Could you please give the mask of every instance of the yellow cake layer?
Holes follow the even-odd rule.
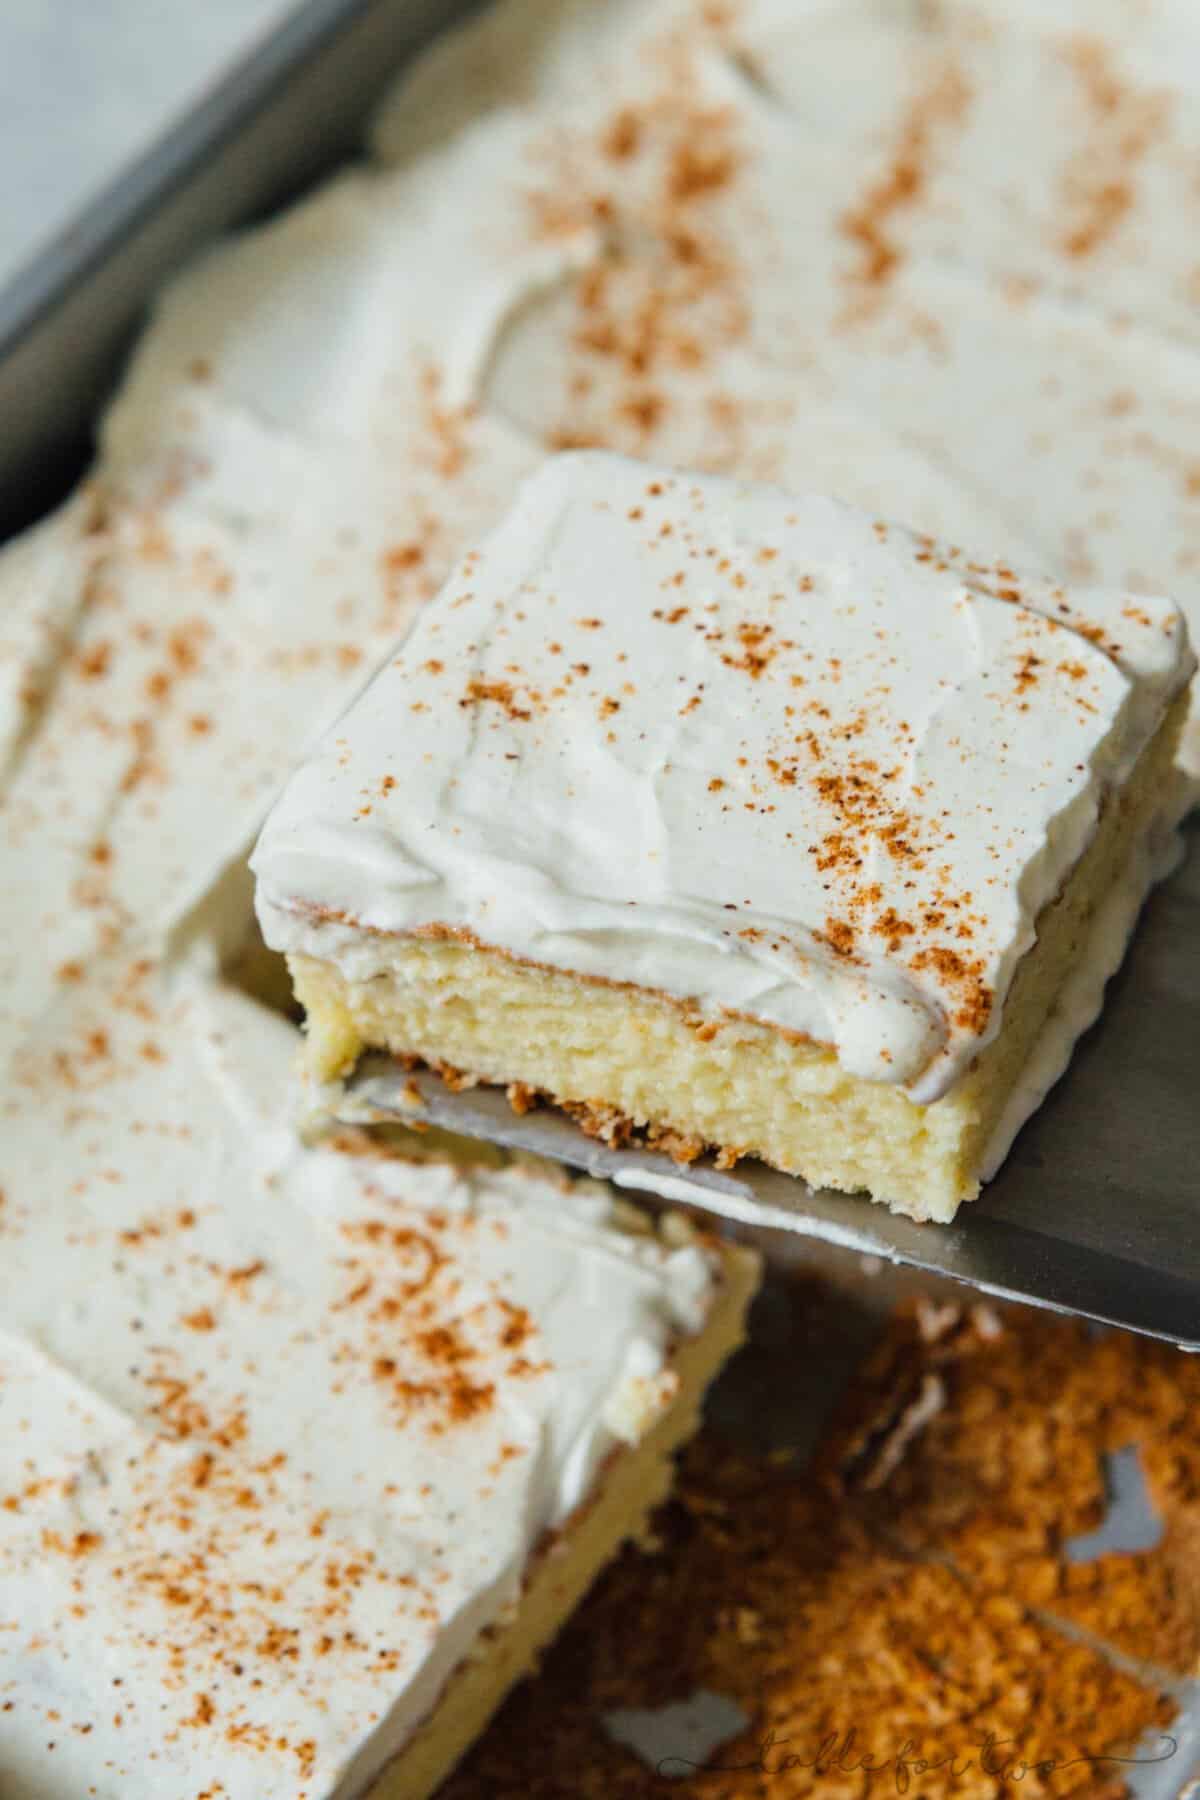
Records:
[[[446,1063],[491,1082],[524,1084],[562,1101],[609,1109],[633,1122],[755,1157],[820,1187],[865,1192],[916,1219],[949,1220],[962,1200],[975,1197],[988,1143],[1066,975],[1082,951],[1095,910],[1122,876],[1161,808],[1187,706],[1186,695],[1176,702],[1124,787],[1110,797],[1090,845],[1061,892],[1037,920],[1037,941],[1021,962],[1005,1002],[1001,1030],[963,1079],[932,1105],[917,1105],[898,1087],[849,1075],[829,1047],[790,1038],[768,1025],[742,1019],[702,1020],[686,1004],[640,988],[616,986],[516,961],[496,951],[438,937],[396,936],[389,969],[363,982],[349,982],[331,964],[296,954],[289,958],[295,990],[308,1015],[308,1066],[322,1079],[346,1073],[365,1046]]]
[[[620,1449],[610,1461],[595,1494],[537,1558],[514,1617],[484,1633],[473,1654],[458,1665],[431,1716],[369,1789],[370,1800],[427,1800],[482,1731],[515,1683],[535,1667],[538,1657],[568,1619],[597,1575],[628,1538],[637,1536],[672,1485],[674,1452],[696,1431],[707,1386],[744,1337],[745,1313],[758,1281],[759,1258],[751,1252],[727,1246],[721,1286],[703,1332],[680,1343],[670,1361],[679,1385],[668,1407],[637,1446]]]

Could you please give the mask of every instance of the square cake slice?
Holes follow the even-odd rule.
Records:
[[[1171,602],[1031,581],[833,501],[586,452],[550,459],[488,542],[465,559],[400,650],[282,793],[255,852],[260,917],[269,943],[286,952],[308,1018],[310,1067],[324,1077],[346,1071],[369,1045],[547,1096],[606,1134],[640,1130],[678,1154],[753,1155],[820,1186],[864,1192],[915,1218],[949,1219],[1001,1153],[1049,1028],[1064,1033],[1059,999],[1087,961],[1090,934],[1124,892],[1143,893],[1194,666],[1181,613]]]
[[[669,1491],[675,1449],[695,1428],[706,1387],[738,1344],[759,1271],[756,1254],[671,1214],[651,1218],[599,1185],[528,1165],[461,1164],[458,1147],[395,1131],[341,1130],[298,1144],[277,1075],[295,1053],[293,1028],[211,973],[174,970],[168,1001],[137,948],[66,995],[65,1008],[30,1040],[44,1067],[98,1015],[108,1020],[102,1139],[75,1083],[43,1084],[5,1133],[4,1316],[0,1334],[0,1797],[19,1800],[426,1800],[563,1625],[590,1583]],[[154,1059],[145,1058],[147,1021],[169,1013],[173,1034]]]

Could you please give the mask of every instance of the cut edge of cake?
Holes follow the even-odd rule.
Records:
[[[1026,578],[830,500],[584,452],[549,459],[484,546],[464,559],[407,641],[280,798],[253,857],[264,936],[285,955],[309,1023],[308,1071],[320,1081],[341,1078],[368,1047],[562,1106],[610,1142],[636,1134],[684,1162],[711,1151],[725,1164],[750,1156],[820,1187],[863,1193],[915,1219],[945,1221],[980,1190],[1028,1067],[1101,909],[1126,890],[1146,891],[1147,844],[1167,830],[1194,658],[1174,603]]]
[[[373,1747],[371,1774],[361,1764],[347,1774],[346,1792],[364,1792],[364,1800],[428,1800],[471,1747],[516,1684],[531,1672],[598,1576],[625,1543],[643,1534],[653,1511],[670,1495],[676,1454],[697,1430],[707,1389],[746,1337],[746,1314],[759,1284],[762,1260],[754,1250],[706,1236],[705,1242],[721,1263],[708,1313],[700,1331],[674,1341],[664,1367],[676,1390],[644,1434],[635,1437],[640,1421],[629,1420],[631,1441],[620,1443],[609,1455],[590,1492],[572,1516],[545,1537],[529,1559],[519,1599],[510,1614],[486,1628],[447,1681],[431,1711],[413,1734],[378,1767],[378,1746]],[[678,1215],[671,1215],[659,1225],[660,1236],[670,1223],[692,1238],[695,1230]]]
[[[307,1015],[306,1069],[318,1082],[344,1078],[365,1049],[376,1048],[515,1090],[518,1106],[534,1095],[568,1108],[588,1132],[620,1141],[636,1131],[683,1163],[712,1150],[726,1164],[750,1155],[821,1187],[865,1193],[916,1220],[949,1221],[961,1202],[976,1197],[994,1134],[1064,983],[1085,947],[1091,921],[1156,827],[1188,706],[1187,692],[1174,703],[1126,784],[1109,794],[1096,834],[1058,896],[1038,915],[1036,943],[1022,960],[1007,997],[1003,1026],[967,1074],[942,1098],[923,1107],[895,1086],[849,1075],[828,1046],[798,1040],[760,1020],[705,1015],[670,995],[525,963],[505,952],[432,929],[394,939],[389,972],[352,982],[332,964],[297,952],[288,956],[295,992]]]

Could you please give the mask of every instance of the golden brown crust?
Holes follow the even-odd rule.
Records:
[[[689,1452],[675,1500],[656,1517],[657,1555],[629,1549],[598,1585],[533,1682],[519,1690],[446,1790],[444,1800],[651,1800],[853,1800],[896,1790],[898,1769],[922,1800],[998,1800],[1003,1793],[1113,1800],[1129,1791],[1121,1764],[1094,1759],[1137,1743],[1137,1757],[1168,1753],[1172,1703],[1164,1691],[1054,1628],[1044,1610],[1166,1668],[1192,1667],[1200,1649],[1195,1611],[1200,1559],[1200,1458],[1194,1428],[1200,1369],[1168,1348],[1115,1333],[1098,1340],[1081,1327],[1028,1311],[922,1306],[897,1316],[848,1394],[807,1473],[800,1476],[778,1459],[742,1454],[708,1431]],[[703,1688],[731,1698],[752,1721],[701,1770],[658,1776],[604,1732],[600,1715],[615,1708],[660,1708]],[[1135,1441],[1167,1530],[1159,1547],[1079,1565],[1063,1554],[1067,1538],[1094,1527],[1103,1508],[1102,1453]]]
[[[986,1339],[969,1317],[960,1314],[938,1333],[927,1314],[900,1321],[865,1371],[857,1391],[879,1401],[876,1418],[912,1394],[924,1374],[935,1373],[947,1399],[872,1499],[855,1473],[848,1418],[841,1420],[842,1439],[827,1447],[823,1477],[856,1494],[856,1502],[910,1554],[946,1553],[987,1591],[1007,1594],[1069,1620],[1132,1656],[1180,1673],[1200,1670],[1200,1457],[1194,1424],[1200,1399],[1200,1369],[1170,1346],[1118,1333],[1096,1338],[1085,1324],[1030,1314],[1005,1314],[1006,1327]],[[1072,1561],[1062,1554],[1066,1540],[1096,1530],[1107,1510],[1103,1455],[1136,1445],[1150,1495],[1164,1522],[1163,1540],[1151,1554],[1110,1553],[1092,1561]]]
[[[746,1153],[734,1147],[706,1144],[701,1138],[666,1124],[640,1123],[602,1100],[577,1101],[565,1100],[521,1082],[507,1083],[505,1093],[513,1112],[522,1117],[541,1105],[554,1106],[571,1118],[585,1134],[615,1148],[637,1147],[667,1154],[679,1167],[689,1166],[706,1153],[713,1154],[717,1168],[729,1171]],[[500,1086],[440,1060],[423,1064],[419,1057],[407,1055],[396,1058],[408,1072],[423,1066],[432,1068],[453,1093],[479,1085]]]

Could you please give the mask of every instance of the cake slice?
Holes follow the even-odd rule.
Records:
[[[368,1045],[550,1098],[609,1136],[639,1130],[683,1159],[711,1147],[726,1161],[749,1154],[819,1185],[866,1193],[917,1219],[947,1219],[978,1189],[1064,982],[1080,966],[1097,909],[1143,873],[1170,779],[1193,662],[1181,613],[1171,602],[1032,581],[836,503],[586,452],[553,458],[530,480],[494,537],[466,558],[402,647],[282,794],[255,852],[260,920],[269,943],[286,952],[308,1023],[308,1062],[322,1078],[345,1072]]]
[[[102,1131],[76,1084],[44,1082],[4,1133],[3,1323],[0,1333],[0,1796],[20,1800],[425,1800],[563,1623],[596,1574],[668,1490],[674,1447],[693,1430],[706,1386],[739,1341],[758,1266],[753,1254],[668,1214],[655,1221],[596,1184],[525,1166],[463,1166],[413,1134],[339,1130],[308,1146],[296,1143],[279,1074],[295,1053],[293,1028],[217,978],[176,968],[169,1003],[139,956],[75,983],[30,1050],[40,1069],[105,1019]],[[170,1007],[171,1031],[147,1059],[147,1024]]]

